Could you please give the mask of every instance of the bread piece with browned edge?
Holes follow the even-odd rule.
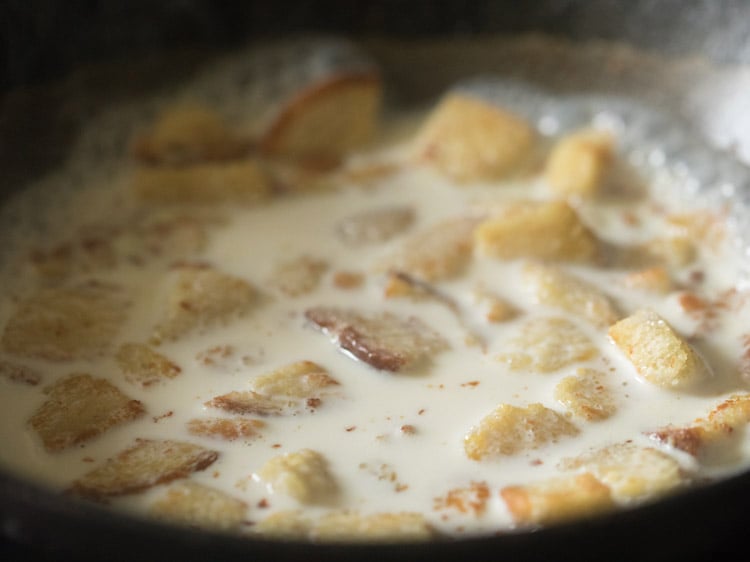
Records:
[[[87,441],[103,433],[113,427],[138,418],[146,412],[142,402],[130,398],[107,380],[93,377],[88,374],[73,374],[59,380],[44,390],[48,398],[36,411],[29,420],[30,426],[39,434],[46,449],[51,452],[56,452]]]
[[[170,440],[137,439],[136,443],[73,482],[68,491],[72,494],[103,502],[108,498],[141,492],[157,485],[188,477],[191,473],[203,470],[215,462],[219,455],[217,451],[211,450],[192,443]]]
[[[506,177],[519,168],[529,156],[533,148],[535,135],[532,127],[521,118],[502,108],[473,96],[455,93],[447,95],[428,117],[414,141],[413,152],[417,161],[424,161],[434,166],[447,176],[461,183],[498,180]]]

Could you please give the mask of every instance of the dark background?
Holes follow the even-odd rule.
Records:
[[[750,61],[749,13],[747,0],[479,0],[473,1],[381,0],[285,0],[221,2],[205,0],[122,1],[102,0],[3,0],[0,5],[0,88],[5,89],[61,76],[79,62],[139,57],[158,49],[229,46],[254,38],[304,31],[318,31],[351,34],[383,34],[401,37],[535,31],[579,38],[618,38],[646,48],[681,54],[695,49],[723,61]]]

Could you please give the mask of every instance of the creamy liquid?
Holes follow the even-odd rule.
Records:
[[[194,258],[250,282],[264,293],[263,302],[241,319],[158,347],[158,351],[179,365],[183,372],[173,380],[144,389],[126,382],[113,358],[58,363],[1,356],[36,368],[43,374],[42,384],[33,388],[0,378],[0,461],[4,468],[59,491],[139,438],[180,439],[220,451],[219,459],[205,471],[192,474],[191,479],[218,488],[248,503],[247,519],[256,522],[277,511],[301,507],[294,499],[272,491],[256,474],[269,458],[308,447],[324,454],[341,491],[329,504],[304,507],[313,515],[332,509],[351,509],[366,513],[414,511],[423,513],[438,531],[459,535],[493,532],[514,527],[498,492],[503,486],[533,482],[560,475],[558,461],[600,446],[630,440],[655,447],[642,433],[669,424],[687,424],[742,388],[737,373],[744,330],[740,310],[731,311],[716,329],[693,342],[714,368],[711,381],[691,392],[664,391],[643,380],[605,334],[575,316],[568,317],[597,343],[602,357],[546,374],[511,372],[497,357],[520,322],[534,316],[566,316],[558,310],[538,306],[520,278],[521,263],[475,257],[465,275],[435,285],[457,303],[461,319],[438,303],[383,298],[383,277],[375,267],[412,234],[443,219],[474,213],[491,201],[549,197],[541,180],[458,188],[430,169],[407,167],[368,186],[346,185],[334,192],[283,197],[257,207],[221,209],[228,221],[211,229],[208,247]],[[535,402],[563,412],[552,396],[555,384],[581,366],[601,370],[616,394],[617,413],[603,422],[575,421],[581,434],[538,449],[478,462],[467,459],[462,443],[467,431],[502,402],[522,406]],[[310,360],[326,368],[340,384],[316,411],[267,419],[259,439],[229,442],[193,436],[185,430],[188,419],[224,414],[203,404],[216,396],[235,390],[250,390],[252,379],[292,362]],[[451,349],[436,355],[427,368],[405,373],[381,372],[346,355],[303,319],[306,308],[328,305],[417,316],[447,339]],[[102,436],[59,453],[48,453],[26,422],[45,399],[42,389],[66,374],[84,372],[107,379],[145,406],[148,415],[106,431]],[[164,264],[148,268],[123,266],[95,273],[95,278],[125,287],[134,295],[132,310],[115,343],[144,342],[159,319],[159,304],[164,295]],[[584,203],[580,214],[605,241],[638,242],[671,232],[661,207],[643,199],[601,205]],[[579,265],[567,269],[594,283],[613,298],[625,316],[641,307],[652,307],[683,335],[691,335],[698,326],[678,305],[678,292],[660,296],[622,287],[625,271]],[[338,223],[362,210],[408,205],[416,211],[416,222],[408,231],[383,244],[349,247],[335,234]],[[702,271],[701,294],[711,298],[738,284],[743,261],[728,244],[717,252],[700,246],[697,261],[673,272],[678,281],[689,284],[692,272]],[[277,261],[303,255],[322,258],[331,265],[318,290],[295,298],[277,295],[266,283]],[[436,508],[436,499],[477,482],[486,482],[491,494],[483,515]],[[526,313],[506,323],[487,323],[472,293],[478,284]],[[742,442],[742,459],[726,464],[698,463],[685,453],[670,451],[696,478],[732,473],[745,466],[750,455],[750,442]],[[112,507],[140,513],[165,491],[162,485],[141,494],[112,500]],[[332,284],[333,273],[344,270],[367,274],[360,288],[344,290]],[[203,364],[196,355],[215,346],[230,346],[233,352],[213,365]],[[0,326],[4,325],[16,304],[8,297],[0,301]],[[15,271],[5,284],[21,295],[27,280]],[[467,344],[467,330],[481,338],[487,347]],[[400,161],[404,151],[399,148],[378,157]],[[626,209],[640,218],[635,228],[622,218]],[[126,182],[112,182],[114,193]]]

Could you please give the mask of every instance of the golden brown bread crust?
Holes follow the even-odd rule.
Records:
[[[146,412],[141,401],[131,399],[108,381],[85,374],[72,374],[62,379],[45,389],[49,397],[30,418],[29,424],[40,436],[46,449],[51,452],[57,452],[96,437],[110,428],[138,418]]]
[[[414,317],[402,318],[390,313],[362,314],[353,310],[333,307],[318,307],[309,309],[305,313],[305,317],[324,332],[333,336],[340,347],[362,361],[378,369],[394,372],[407,368],[414,363],[447,347],[447,342],[439,335],[426,326],[422,321]]]
[[[183,371],[178,365],[146,345],[137,343],[128,343],[120,346],[115,357],[127,380],[134,384],[138,384],[144,388],[174,378]]]
[[[68,490],[68,493],[94,500],[103,501],[110,497],[136,493],[158,485],[189,476],[193,472],[203,470],[215,462],[219,455],[217,451],[210,450],[194,444],[169,440],[149,440],[143,439],[136,441],[135,445],[123,451],[75,481]]]
[[[346,73],[332,76],[305,89],[288,102],[259,140],[260,149],[264,154],[313,155],[339,155],[366,142],[372,135],[380,102],[380,76],[376,71],[358,74]],[[313,126],[306,122],[317,109],[316,105],[325,103],[327,98],[338,102],[323,110],[324,116],[318,118]],[[356,104],[346,98],[347,94],[355,98]]]
[[[119,287],[95,281],[90,281],[72,286],[59,288],[42,289],[20,302],[5,326],[0,343],[3,350],[16,356],[41,358],[53,361],[67,361],[77,359],[90,359],[102,356],[106,353],[125,319],[128,299]]]

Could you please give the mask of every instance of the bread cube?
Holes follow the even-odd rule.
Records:
[[[538,304],[561,309],[567,312],[585,319],[600,328],[607,327],[618,320],[620,316],[610,298],[593,285],[570,274],[558,267],[537,263],[527,263],[523,269],[523,278],[527,289],[531,291]]]
[[[543,373],[552,372],[575,363],[587,361],[598,356],[600,352],[589,337],[570,321],[565,318],[530,318],[521,324],[518,333],[507,342],[508,350],[497,355],[496,359],[507,364],[511,371],[527,371]]]
[[[565,136],[558,140],[551,151],[544,170],[544,176],[547,184],[553,193],[563,196],[575,196],[590,197],[595,195],[601,190],[603,181],[613,159],[613,139],[611,135],[602,131],[590,130],[583,130]]]
[[[545,525],[593,515],[610,510],[615,507],[609,488],[588,472],[571,477],[565,478],[556,478],[528,485],[512,486],[503,488],[500,493],[516,523],[520,525]]]
[[[209,267],[193,266],[181,266],[171,273],[169,289],[161,319],[154,330],[153,341],[156,343],[176,340],[193,331],[224,323],[247,312],[256,301],[256,290],[244,279],[225,274]]]
[[[71,485],[69,492],[75,495],[101,501],[111,497],[137,493],[160,484],[187,477],[193,472],[203,470],[212,464],[218,457],[219,453],[191,443],[169,440],[154,440],[138,439],[135,444],[78,479]]]
[[[275,493],[287,494],[303,504],[311,504],[328,503],[338,494],[338,486],[334,477],[329,470],[328,463],[324,456],[318,452],[310,449],[304,449],[297,452],[290,453],[272,458],[258,471],[258,476],[270,486]]]
[[[133,384],[137,384],[145,388],[174,378],[180,374],[182,370],[179,366],[161,354],[144,344],[134,343],[128,343],[120,346],[115,357],[126,379]]]
[[[339,385],[338,381],[331,377],[327,370],[312,361],[300,361],[292,363],[256,378],[252,381],[252,386],[255,391],[268,396],[286,396],[298,398],[307,398],[316,396],[332,387]]]
[[[330,512],[315,520],[303,516],[300,511],[282,511],[271,515],[258,523],[253,530],[261,536],[289,540],[305,540],[325,542],[386,542],[390,543],[424,541],[435,537],[435,531],[421,514],[408,512],[386,513],[379,513],[364,515],[354,511],[336,511]]]
[[[3,351],[13,355],[59,361],[97,358],[106,354],[125,320],[128,300],[122,291],[116,287],[93,281],[67,287],[42,289],[20,302],[6,324],[0,343]]]
[[[609,327],[609,337],[631,362],[640,376],[651,383],[664,388],[676,390],[693,386],[709,377],[710,373],[704,361],[688,343],[674,331],[668,323],[652,310],[643,309]]]
[[[310,293],[317,288],[322,277],[328,269],[328,265],[325,261],[307,256],[302,256],[279,262],[274,269],[268,281],[268,285],[283,296],[294,297]]]
[[[434,531],[422,514],[409,512],[383,513],[364,515],[350,511],[328,513],[318,520],[310,533],[313,540],[324,542],[383,542],[392,543],[425,541],[434,537]]]
[[[613,393],[605,381],[604,373],[591,369],[579,368],[575,375],[565,377],[556,385],[554,393],[555,399],[562,403],[571,414],[587,421],[598,421],[606,419],[613,415],[617,410]]]
[[[417,159],[433,165],[442,173],[459,182],[490,181],[504,178],[520,167],[529,157],[533,148],[535,135],[531,126],[519,117],[499,107],[472,96],[460,94],[448,94],[432,112],[420,130],[414,142],[414,154]]]
[[[217,408],[233,414],[247,415],[272,416],[292,415],[299,412],[303,407],[298,401],[267,396],[253,391],[234,391],[218,396],[205,403],[206,406]]]
[[[141,402],[130,398],[105,379],[95,378],[87,374],[73,374],[59,380],[44,390],[49,397],[36,411],[29,420],[29,425],[39,434],[46,449],[51,452],[56,452],[87,441],[116,426],[138,418],[146,412]]]
[[[348,245],[356,247],[382,243],[399,235],[411,227],[415,218],[414,208],[403,206],[392,206],[380,208],[364,210],[344,218],[336,226],[336,234],[341,241]]]
[[[233,441],[239,439],[247,440],[256,438],[260,436],[260,432],[266,425],[263,421],[254,419],[242,418],[195,418],[188,421],[187,426],[188,432],[192,435],[224,440],[227,441]]]
[[[651,438],[692,455],[697,456],[704,450],[716,444],[720,444],[734,435],[736,431],[750,422],[750,394],[733,395],[718,405],[704,418],[698,418],[688,425],[684,427],[669,426],[647,433]]]
[[[535,449],[564,437],[577,435],[580,430],[564,416],[555,411],[536,402],[523,408],[503,403],[482,419],[465,437],[464,446],[467,456],[474,461],[490,457],[513,455],[525,450]]]
[[[630,442],[625,442],[601,448],[574,458],[564,459],[561,464],[561,468],[568,470],[582,469],[593,474],[611,489],[613,495],[617,500],[626,501],[650,499],[667,493],[686,483],[686,478],[678,462],[670,456],[654,448],[638,446]]]
[[[250,204],[265,200],[272,195],[273,186],[268,174],[257,160],[244,160],[227,163],[200,163],[182,167],[142,167],[135,170],[132,180],[132,189],[136,198],[146,203],[155,204],[186,204],[199,205],[223,203]]]
[[[521,258],[529,258],[553,261],[586,262],[594,259],[598,251],[598,243],[596,237],[567,203],[559,201],[549,202],[525,202],[508,205],[502,212],[480,223],[474,232],[474,241],[479,255],[506,260]]]
[[[365,73],[345,72],[313,83],[288,101],[267,128],[260,140],[260,147],[266,154],[299,156],[314,155],[341,155],[361,146],[372,138],[376,128],[382,92],[380,77],[374,72]]]
[[[421,360],[425,360],[448,347],[448,342],[418,319],[413,317],[403,318],[387,312],[379,313],[360,313],[352,309],[329,307],[309,308],[305,313],[306,318],[325,333],[330,335],[338,346],[360,360],[378,369],[395,372],[409,368]]]
[[[154,164],[180,165],[208,160],[222,160],[239,157],[249,148],[249,143],[231,130],[219,114],[207,107],[196,104],[183,104],[168,108],[158,117],[149,132],[136,139],[132,147],[132,154],[141,161]]]
[[[310,540],[310,534],[314,524],[312,520],[302,515],[301,511],[295,510],[286,510],[274,513],[261,520],[252,529],[253,532],[263,537],[287,540]]]
[[[164,495],[151,505],[150,514],[160,519],[193,527],[223,531],[237,530],[245,519],[245,515],[248,507],[246,503],[214,488],[189,481],[184,481],[171,486]]]
[[[474,217],[457,217],[438,222],[406,239],[388,259],[382,264],[385,269],[403,272],[425,281],[437,281],[451,278],[461,273],[468,264],[472,255],[474,229],[479,221]]]

